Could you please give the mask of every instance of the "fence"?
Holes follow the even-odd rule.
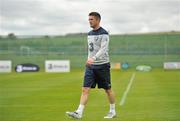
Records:
[[[71,61],[71,67],[74,68],[84,67],[85,62],[87,57],[87,39],[86,35],[70,35],[68,36],[45,37],[25,38],[15,38],[17,39],[0,38],[0,60],[12,60],[13,66],[14,68],[17,64],[26,63],[33,63],[38,64],[42,68],[44,68],[44,60],[62,60],[67,59]],[[180,33],[161,33],[157,34],[152,34],[130,35],[110,35],[110,45],[109,49],[110,57],[111,62],[128,62],[132,68],[133,67],[139,64],[147,64],[156,67],[162,67],[163,62],[172,61],[180,61]]]

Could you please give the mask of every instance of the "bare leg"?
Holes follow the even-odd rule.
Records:
[[[105,90],[106,93],[110,104],[110,108],[109,113],[103,118],[114,118],[116,116],[115,105],[115,97],[112,90],[110,89]]]
[[[88,101],[89,91],[90,93],[90,88],[88,87],[83,87],[82,90],[81,98],[80,99],[80,103],[78,109],[75,111],[81,115],[83,114],[83,112],[84,108]]]
[[[86,105],[88,101],[89,91],[90,93],[90,88],[88,87],[82,87],[82,92],[80,100],[80,104],[82,105]]]
[[[105,89],[106,95],[107,93],[108,99],[110,104],[115,104],[115,99],[113,91],[111,89],[107,89],[106,91]]]
[[[88,101],[88,97],[90,90],[90,88],[88,87],[83,87],[82,90],[81,98],[80,99],[80,103],[76,111],[74,112],[66,112],[67,115],[74,118],[80,119],[82,116],[84,109],[84,108]]]

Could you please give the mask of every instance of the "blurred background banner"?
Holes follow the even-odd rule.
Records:
[[[45,71],[48,72],[70,72],[70,61],[68,60],[46,60],[45,63]]]
[[[9,60],[0,60],[0,72],[11,72],[12,70],[12,62]]]
[[[165,62],[164,65],[164,69],[180,69],[180,62]]]

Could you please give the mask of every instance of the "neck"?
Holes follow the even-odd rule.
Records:
[[[99,29],[101,27],[99,25],[93,28],[94,31]]]

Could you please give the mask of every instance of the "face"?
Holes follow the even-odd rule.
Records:
[[[99,18],[98,20],[95,16],[89,16],[89,23],[92,28],[97,28],[95,27],[99,26],[100,20],[99,22]]]

